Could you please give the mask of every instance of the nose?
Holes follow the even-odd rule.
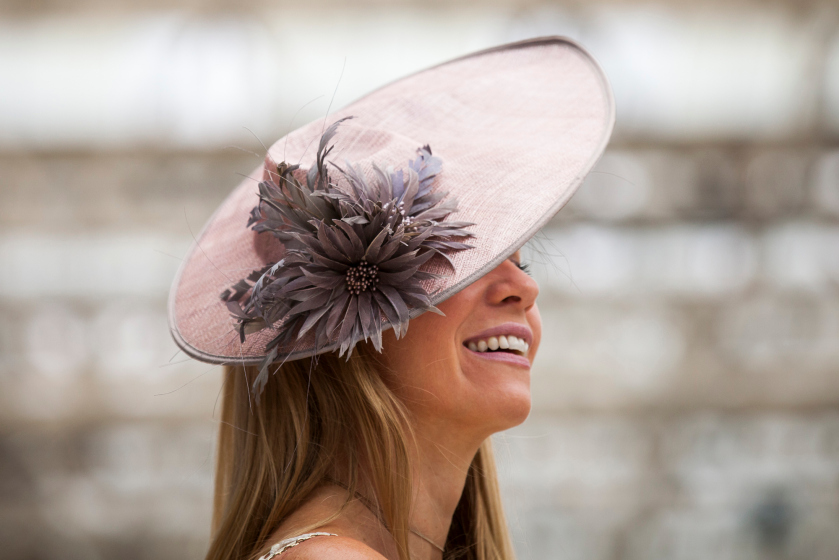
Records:
[[[506,305],[518,307],[525,311],[529,310],[534,304],[539,292],[538,284],[531,276],[519,268],[517,264],[509,258],[488,274],[487,278],[490,282],[487,292],[487,297],[492,305]]]

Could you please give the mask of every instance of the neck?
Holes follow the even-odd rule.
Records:
[[[483,440],[479,437],[463,438],[464,431],[441,425],[441,430],[425,429],[415,425],[413,432],[414,437],[407,445],[412,465],[412,506],[409,518],[409,542],[412,560],[442,560],[442,551],[416,534],[419,533],[440,547],[445,545],[453,515],[463,492],[469,467]],[[345,473],[336,472],[332,485],[325,486],[315,492],[308,501],[277,529],[278,536],[294,533],[301,527],[316,526],[318,530],[353,538],[365,544],[389,560],[399,560],[398,552],[392,539],[383,524],[380,512],[373,499],[374,490],[367,482],[369,478],[362,475],[356,490],[358,499],[352,502],[348,509],[342,509],[346,495]],[[325,525],[317,525],[317,521],[337,515]]]
[[[416,439],[409,442],[408,448],[411,452],[412,472],[412,506],[409,519],[411,556],[415,560],[439,560],[443,557],[441,549],[445,546],[453,515],[463,493],[469,467],[480,446],[480,442],[470,444],[464,441],[455,441],[438,433],[435,437],[429,437],[429,432],[416,430],[414,434]],[[362,482],[366,477],[362,477],[356,493],[360,503],[372,514],[379,524],[383,523],[376,505],[370,498],[374,492],[370,486]],[[386,538],[374,547],[388,558],[396,559],[398,555]],[[373,537],[373,531],[369,532],[367,542],[377,541],[387,535],[378,530],[378,538]],[[335,480],[338,486],[345,486],[342,482]]]
[[[447,426],[441,426],[441,430],[415,429],[415,440],[408,445],[412,452],[413,475],[412,485],[413,493],[410,520],[411,527],[441,546],[445,544],[449,531],[454,513],[463,493],[469,468],[482,440],[464,440],[452,436],[458,432]],[[417,551],[428,551],[429,554],[416,557],[429,559],[441,557],[440,551],[428,544],[424,546],[417,546]],[[421,540],[413,534],[412,544],[417,543]]]

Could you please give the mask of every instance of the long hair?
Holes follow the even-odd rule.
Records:
[[[257,403],[249,390],[256,373],[253,367],[226,366],[218,442],[212,533],[207,560],[253,560],[261,552],[276,529],[319,487],[335,475],[337,465],[353,496],[361,481],[373,490],[380,515],[394,539],[401,560],[409,560],[408,541],[412,491],[408,447],[410,424],[408,411],[382,380],[366,347],[358,347],[348,361],[328,353],[313,360],[290,361],[276,368]],[[469,469],[464,491],[454,514],[443,557],[449,560],[514,560],[514,556],[502,508],[491,446],[487,439],[476,454]],[[304,533],[330,521],[330,517],[308,527],[294,527],[295,534]]]

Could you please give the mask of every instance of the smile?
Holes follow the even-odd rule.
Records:
[[[485,339],[472,340],[465,344],[471,351],[480,353],[497,352],[502,352],[514,354],[525,357],[529,349],[529,345],[525,340],[512,335],[501,335],[499,336],[492,336]]]
[[[475,334],[465,340],[462,344],[469,353],[480,359],[495,361],[530,369],[530,361],[527,356],[533,339],[533,334],[530,328],[520,323],[514,322],[506,322]]]

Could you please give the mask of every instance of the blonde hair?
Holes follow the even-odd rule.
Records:
[[[408,545],[411,479],[407,444],[410,426],[407,410],[382,380],[367,348],[359,347],[348,361],[333,354],[320,355],[316,362],[308,359],[288,362],[275,369],[257,404],[248,389],[257,373],[253,367],[225,366],[223,400],[219,430],[212,533],[207,560],[253,560],[263,549],[274,532],[315,490],[335,474],[336,460],[353,494],[364,471],[369,477],[363,481],[374,491],[381,516],[396,544],[401,560],[409,560]],[[463,494],[454,514],[445,549],[446,560],[514,560],[514,556],[502,508],[491,446],[488,439],[480,448],[469,469]],[[330,521],[326,518],[315,526],[301,528],[295,533],[309,531]]]

